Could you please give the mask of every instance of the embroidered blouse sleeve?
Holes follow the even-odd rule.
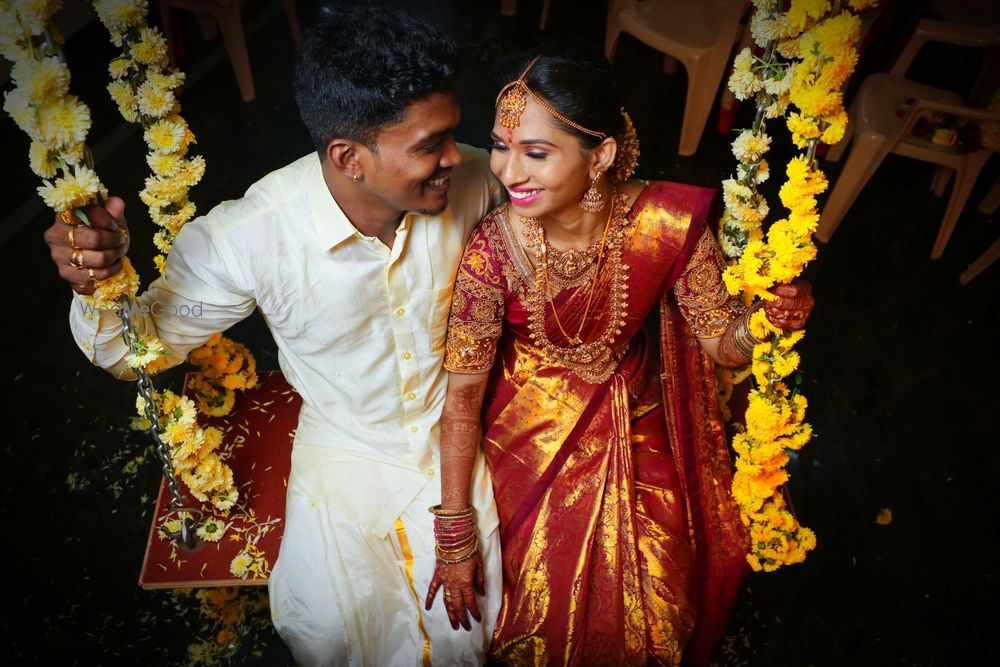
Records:
[[[444,367],[451,372],[470,374],[488,371],[492,367],[496,354],[497,344],[501,334],[505,303],[504,296],[505,279],[497,257],[492,254],[490,246],[482,230],[482,225],[494,224],[488,218],[474,233],[465,251],[456,279],[448,328]]]
[[[721,275],[727,266],[711,230],[706,229],[700,238],[683,272],[674,286],[674,293],[681,311],[695,335],[701,338],[714,338],[722,335],[732,321],[738,317],[743,310],[738,297],[728,293]]]

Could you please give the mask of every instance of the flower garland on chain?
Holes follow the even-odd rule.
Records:
[[[3,107],[18,127],[30,137],[29,162],[32,171],[44,180],[38,191],[45,204],[57,212],[73,210],[84,225],[88,223],[84,215],[75,210],[107,196],[107,191],[94,170],[91,156],[85,142],[91,123],[90,111],[84,103],[69,92],[70,73],[59,52],[60,36],[48,25],[61,0],[0,0],[0,53],[13,63],[11,77],[17,86],[5,95]],[[122,271],[112,278],[96,281],[95,293],[83,298],[92,310],[109,311],[115,309],[122,297],[134,297],[140,281],[128,258],[124,258]]]
[[[166,40],[158,28],[146,24],[147,0],[95,0],[94,5],[102,22],[109,31],[114,45],[122,47],[122,53],[110,61],[109,72],[112,80],[107,89],[125,121],[141,123],[145,130],[144,138],[149,150],[146,160],[152,172],[140,194],[141,201],[149,207],[151,220],[163,228],[154,235],[154,242],[162,254],[155,256],[154,261],[161,275],[165,268],[166,257],[181,227],[195,216],[196,207],[188,198],[188,191],[202,179],[205,169],[205,159],[199,155],[187,157],[189,147],[197,141],[180,113],[181,106],[174,92],[184,81],[184,73],[170,67]]]
[[[840,89],[855,68],[860,21],[853,13],[832,8],[830,0],[792,0],[788,12],[781,12],[781,0],[755,0],[750,30],[763,55],[756,57],[748,47],[737,56],[729,85],[738,99],[757,98],[757,115],[753,127],[742,132],[733,143],[733,153],[739,162],[737,177],[722,182],[726,208],[720,233],[720,245],[732,262],[723,276],[730,294],[742,293],[745,303],[776,298],[767,289],[794,279],[817,254],[811,238],[819,218],[815,197],[827,188],[826,178],[812,161],[816,142],[835,143],[843,137],[847,120]],[[736,435],[732,443],[737,456],[732,490],[750,534],[751,548],[748,561],[754,570],[772,571],[786,564],[802,562],[817,542],[813,531],[800,525],[788,507],[781,489],[787,481],[788,450],[799,451],[812,437],[812,427],[804,421],[807,398],[785,381],[799,366],[799,354],[792,348],[806,335],[804,331],[786,332],[771,325],[761,308],[751,316],[750,331],[764,343],[755,346],[751,368],[756,388],[750,392],[744,431]],[[756,187],[768,177],[767,163],[762,157],[772,142],[764,130],[763,119],[784,116],[790,103],[798,110],[788,114],[786,122],[795,145],[808,151],[790,160],[779,196],[789,215],[771,224],[765,236],[762,224],[770,210]],[[849,0],[849,6],[857,12],[872,4],[871,0]],[[778,56],[794,61],[783,63]]]
[[[163,442],[168,446],[174,471],[187,486],[192,495],[201,502],[209,502],[218,511],[227,511],[239,499],[231,468],[225,464],[219,450],[223,437],[221,430],[213,427],[201,428],[197,422],[197,408],[191,399],[168,390],[153,394],[159,416]],[[136,399],[136,409],[140,417],[144,415],[145,401],[141,396]]]
[[[149,26],[146,19],[148,9],[146,0],[94,0],[94,6],[102,23],[110,33],[112,42],[123,51],[110,62],[108,91],[126,122],[139,122],[145,130],[143,136],[149,151],[145,160],[152,171],[139,198],[149,207],[150,219],[163,228],[152,237],[160,253],[153,260],[161,275],[165,269],[166,257],[180,228],[194,216],[197,207],[188,199],[188,191],[202,179],[206,165],[202,155],[187,156],[189,147],[197,141],[181,114],[181,106],[173,91],[184,82],[184,73],[170,67],[166,40],[158,28]],[[227,511],[236,502],[238,495],[231,468],[224,462],[217,451],[223,436],[216,428],[199,428],[193,402],[167,389],[154,396],[163,430],[163,439],[169,450],[173,467],[197,500],[210,503],[216,510]],[[169,365],[169,353],[155,337],[142,335],[135,345],[145,354],[133,356],[129,365],[145,365],[147,372],[154,373]],[[136,409],[142,414],[145,401],[139,398]],[[203,539],[206,531],[202,525],[197,534]]]
[[[151,219],[162,228],[154,236],[154,242],[161,253],[153,259],[161,275],[165,270],[166,258],[180,230],[196,214],[196,205],[189,200],[188,191],[202,179],[205,169],[205,159],[199,155],[188,157],[188,149],[197,141],[180,112],[182,108],[173,91],[184,82],[184,73],[169,67],[166,41],[159,29],[146,24],[146,0],[94,0],[99,17],[111,34],[113,42],[124,50],[108,65],[112,81],[107,88],[125,121],[142,123],[149,152],[146,159],[152,172],[139,196],[148,207]],[[201,412],[208,416],[224,416],[230,413],[235,403],[235,389],[248,389],[256,386],[255,361],[247,347],[216,334],[205,346],[189,353],[189,360],[200,367],[192,383]],[[168,365],[165,356],[152,371]],[[166,354],[161,345],[157,351]]]

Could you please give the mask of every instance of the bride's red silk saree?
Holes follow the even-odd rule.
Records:
[[[698,344],[688,319],[718,315],[720,308],[698,310],[699,299],[718,301],[720,258],[705,224],[715,191],[659,181],[648,185],[629,210],[620,246],[626,282],[609,262],[603,265],[592,298],[590,281],[558,290],[548,305],[534,286],[535,274],[503,208],[482,220],[467,248],[456,283],[445,363],[452,372],[492,372],[484,407],[484,451],[490,466],[501,525],[505,592],[490,655],[497,661],[517,665],[626,665],[704,663],[722,631],[746,568],[747,535],[730,495],[731,463],[717,401],[713,363]],[[626,306],[606,355],[590,360],[567,362],[532,336],[532,312],[549,341],[565,341],[562,331],[577,332],[584,341],[599,339],[615,306],[616,275]],[[550,313],[554,304],[560,320],[536,314]]]

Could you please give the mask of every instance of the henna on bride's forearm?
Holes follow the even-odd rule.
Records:
[[[480,443],[481,428],[480,413],[486,379],[482,379],[448,391],[441,422],[441,506],[447,509],[457,509],[467,506],[469,501],[469,489],[471,473]]]

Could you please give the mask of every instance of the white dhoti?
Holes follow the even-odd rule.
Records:
[[[274,625],[299,664],[306,666],[332,665],[369,666],[480,665],[484,663],[501,600],[501,569],[498,531],[494,525],[479,537],[486,573],[486,596],[476,596],[483,623],[470,619],[471,631],[451,629],[440,590],[430,611],[424,611],[424,602],[435,565],[433,518],[427,508],[439,502],[440,493],[437,484],[427,483],[384,536],[350,518],[337,504],[325,501],[312,485],[298,482],[294,473],[288,487],[285,526],[280,552],[268,583]],[[379,505],[380,497],[369,497],[363,502]]]

